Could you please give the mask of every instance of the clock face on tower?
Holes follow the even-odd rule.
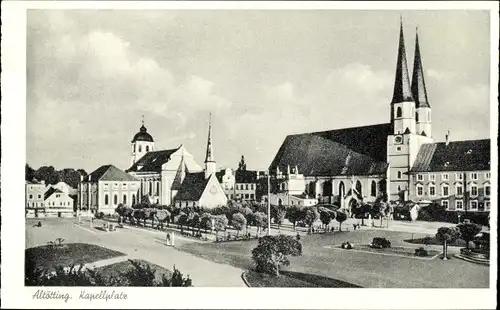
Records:
[[[403,142],[403,137],[400,135],[396,135],[394,138],[394,143],[397,144],[402,144]]]

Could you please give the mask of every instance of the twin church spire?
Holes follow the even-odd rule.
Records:
[[[410,84],[410,77],[407,63],[402,19],[401,19],[396,71],[393,95],[391,103],[391,123],[393,127],[394,133],[413,133],[421,135],[430,135],[430,106],[428,101],[425,83],[417,29],[412,79]]]

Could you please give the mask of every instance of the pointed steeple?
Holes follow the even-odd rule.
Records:
[[[216,163],[214,159],[213,151],[212,146],[212,141],[211,134],[212,136],[211,118],[211,114],[210,112],[209,127],[208,138],[206,154],[205,165],[205,178],[208,179],[212,174],[216,173]]]
[[[211,118],[211,112],[210,115],[209,124],[208,139],[207,143],[206,156],[205,163],[210,162],[215,162],[213,154],[212,144],[212,140],[211,135],[212,135]]]
[[[397,59],[397,64],[393,96],[391,103],[396,103],[406,101],[413,101],[412,93],[411,92],[409,76],[406,57],[403,29],[402,19],[401,17],[400,33],[398,54]]]
[[[416,108],[423,107],[430,107],[428,101],[425,83],[422,63],[419,45],[418,34],[418,28],[417,28],[415,48],[415,53],[411,89],[413,97],[416,103]]]

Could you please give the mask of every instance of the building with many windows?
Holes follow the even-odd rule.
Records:
[[[139,131],[132,140],[132,165],[126,172],[140,182],[138,196],[152,204],[183,206],[195,206],[214,207],[227,204],[227,198],[216,176],[216,164],[213,151],[211,119],[210,121],[204,168],[197,164],[194,158],[183,145],[175,149],[159,150],[154,150],[154,143],[152,137],[147,131],[143,124]]]
[[[264,172],[252,170],[247,170],[244,156],[242,156],[238,167],[239,168],[233,171],[230,167],[220,171],[216,175],[225,193],[229,200],[238,201],[260,201],[260,197],[258,189],[259,185],[258,180],[264,177]]]
[[[83,177],[78,187],[78,204],[80,210],[89,210],[93,213],[98,212],[103,212],[107,214],[113,214],[115,209],[119,204],[132,205],[139,201],[140,181],[132,176],[119,169],[112,165],[105,165],[100,167],[88,175]]]
[[[445,142],[426,144],[421,147],[414,164],[409,173],[411,182],[410,199],[416,202],[425,203],[436,202],[444,206],[451,211],[462,211],[481,212],[490,210],[491,181],[490,162],[490,139],[480,140]]]
[[[26,193],[25,199],[26,203],[25,207],[26,209],[26,213],[33,214],[38,214],[39,212],[43,212],[44,208],[44,195],[46,190],[46,186],[44,181],[39,182],[35,180],[30,181],[25,181],[25,195]]]
[[[44,195],[44,199],[45,213],[48,216],[69,217],[73,216],[74,212],[74,200],[67,194],[69,193],[64,192],[59,189],[51,187],[47,189]]]
[[[490,180],[490,140],[459,141],[449,142],[449,135],[446,142],[435,143],[432,134],[432,109],[427,95],[422,58],[418,34],[416,35],[414,60],[411,81],[407,63],[403,27],[401,23],[397,56],[394,88],[388,109],[389,123],[291,135],[286,137],[269,167],[271,175],[271,202],[281,202],[286,204],[303,199],[301,205],[307,205],[306,199],[316,198],[319,203],[335,203],[347,211],[360,202],[373,202],[380,197],[394,203],[410,199],[423,203],[438,200],[452,210],[466,209],[474,211],[489,210]]]

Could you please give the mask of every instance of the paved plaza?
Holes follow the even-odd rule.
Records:
[[[336,249],[341,242],[348,241],[355,244],[369,244],[373,237],[386,237],[395,246],[415,248],[420,246],[402,241],[413,238],[420,238],[434,234],[440,223],[395,223],[387,229],[363,227],[359,230],[353,231],[351,226],[350,231],[311,235],[301,234],[301,241],[303,245],[303,256],[290,258],[291,264],[286,270],[325,276],[364,287],[401,288],[485,288],[489,286],[489,267],[468,262],[455,258],[445,261],[438,258],[430,259],[423,259]],[[236,287],[246,286],[240,277],[244,271],[253,268],[251,251],[256,245],[258,241],[235,241],[220,243],[203,242],[187,239],[176,235],[176,248],[165,246],[165,233],[128,226],[115,232],[107,232],[96,229],[97,221],[92,228],[87,221],[84,225],[75,225],[76,219],[43,219],[43,227],[33,227],[37,220],[26,220],[26,248],[44,244],[59,237],[64,238],[67,243],[76,242],[95,244],[127,254],[129,258],[143,259],[168,269],[172,270],[174,265],[185,274],[189,274],[193,281],[193,286]],[[459,247],[449,247],[450,255],[459,251]],[[440,252],[441,246],[428,246]],[[285,226],[283,232],[291,233]],[[418,234],[417,229],[424,232]]]
[[[165,233],[126,228],[113,232],[104,232],[86,225],[82,226],[74,225],[75,219],[54,219],[42,219],[43,227],[33,227],[39,220],[26,220],[26,248],[42,245],[46,245],[48,241],[52,241],[59,237],[64,238],[66,243],[89,243],[98,245],[127,254],[130,259],[142,259],[173,271],[174,264],[184,275],[189,275],[193,281],[193,286],[230,287],[238,287],[245,286],[241,276],[244,270],[228,265],[215,263],[175,249],[165,245]],[[185,239],[176,237],[176,246],[181,246],[185,243]]]

